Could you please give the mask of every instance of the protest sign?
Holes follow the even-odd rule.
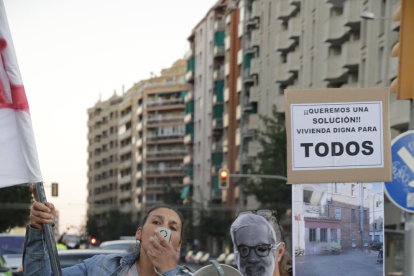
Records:
[[[369,88],[367,89],[330,89],[308,90],[285,90],[288,168],[288,183],[366,182],[386,181],[392,178],[391,167],[388,88]]]

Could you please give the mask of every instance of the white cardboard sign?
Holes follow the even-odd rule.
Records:
[[[384,168],[383,131],[383,110],[382,101],[371,101],[369,102],[319,103],[299,104],[291,104],[290,108],[291,116],[291,129],[292,171],[309,170],[324,170],[341,169],[364,168]]]

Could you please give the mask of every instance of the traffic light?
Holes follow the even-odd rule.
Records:
[[[91,238],[90,244],[91,243],[93,245],[95,245],[97,241],[96,238]]]
[[[58,183],[52,183],[52,197],[58,197]]]
[[[224,190],[229,188],[229,173],[228,169],[220,169],[219,172],[219,189],[223,189]]]
[[[391,92],[396,92],[398,100],[413,99],[414,93],[414,56],[412,52],[414,48],[414,1],[410,0],[401,0],[401,6],[394,12],[393,21],[400,22],[400,31],[399,40],[391,51],[391,57],[399,57],[398,74],[397,78],[392,83],[390,88]]]
[[[71,226],[70,224],[67,224],[66,228],[68,229],[66,230],[70,230]]]

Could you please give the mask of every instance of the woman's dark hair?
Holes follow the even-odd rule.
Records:
[[[164,208],[169,209],[173,211],[179,216],[181,223],[181,228],[180,239],[181,241],[183,237],[184,225],[184,218],[181,212],[177,209],[169,205],[165,204],[157,204],[148,209],[143,219],[141,227],[142,227],[145,225],[146,221],[147,220],[150,213],[158,209]]]

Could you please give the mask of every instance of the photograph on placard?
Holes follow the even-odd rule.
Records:
[[[383,187],[381,183],[325,183],[323,184],[294,184],[292,191],[292,238],[294,252],[293,261],[294,275],[298,276],[359,275],[365,275],[380,276],[384,275],[383,254],[384,230],[384,198]]]

